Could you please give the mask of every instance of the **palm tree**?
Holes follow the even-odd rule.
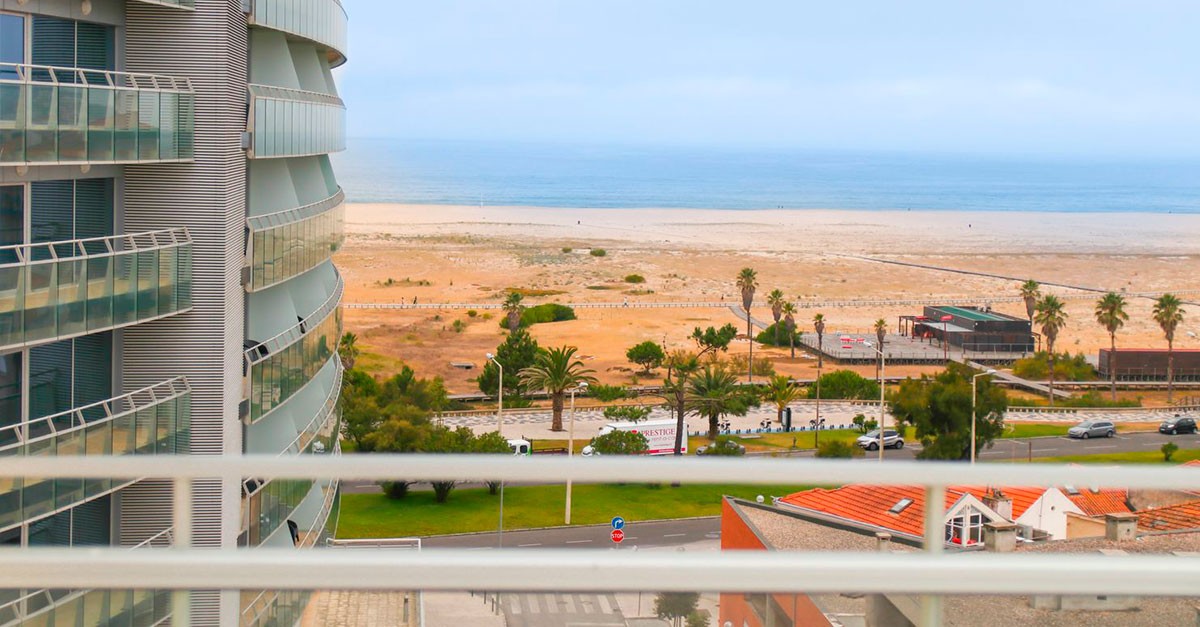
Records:
[[[1054,345],[1058,334],[1065,325],[1068,316],[1064,309],[1064,304],[1055,295],[1044,295],[1036,304],[1034,316],[1034,321],[1041,326],[1042,332],[1046,339],[1047,348],[1049,353],[1049,392],[1050,406],[1054,405],[1054,383],[1056,360]]]
[[[510,332],[514,332],[520,327],[521,317],[525,307],[523,304],[523,296],[519,293],[511,290],[506,297],[502,307],[506,314],[506,324]]]
[[[1130,317],[1125,311],[1126,301],[1124,297],[1114,292],[1109,292],[1096,302],[1095,315],[1097,322],[1110,334],[1110,352],[1107,366],[1110,373],[1111,390],[1112,400],[1116,402],[1117,398],[1115,379],[1115,355],[1116,351],[1115,334]]]
[[[746,313],[747,333],[749,341],[748,380],[752,382],[753,374],[753,348],[754,340],[751,328],[751,320],[750,311],[757,286],[757,273],[752,268],[746,267],[739,272],[736,284],[741,293],[743,306]]]
[[[744,403],[740,396],[736,376],[719,365],[709,364],[689,378],[686,390],[685,405],[688,411],[708,419],[709,427],[708,439],[715,441],[718,434],[720,418],[726,414],[737,413],[745,409]]]
[[[1020,294],[1025,304],[1027,315],[1032,325],[1037,304],[1041,296],[1040,285],[1037,281],[1030,279],[1022,284],[1020,288]]]
[[[795,319],[796,308],[794,304],[790,302],[786,302],[783,306],[782,311],[784,318],[784,324],[788,335],[791,358],[794,358],[795,354],[794,345],[796,324]]]
[[[880,377],[882,363],[882,352],[884,348],[884,343],[887,331],[887,324],[885,320],[881,318],[876,321],[873,326],[877,338],[880,354],[878,357],[876,365],[877,367],[876,378]]]
[[[346,370],[353,369],[358,355],[360,351],[357,345],[357,335],[351,332],[345,332],[342,336],[339,343],[338,351]]]
[[[777,409],[777,422],[782,423],[782,417],[785,409],[794,401],[798,398],[801,391],[799,387],[793,384],[790,378],[784,375],[777,375],[770,378],[765,390],[765,397],[775,405]]]
[[[1169,293],[1164,293],[1156,301],[1153,308],[1153,317],[1163,331],[1168,343],[1168,355],[1167,378],[1168,387],[1167,402],[1171,404],[1173,392],[1173,341],[1177,327],[1183,320],[1185,311],[1181,308],[1182,303],[1178,297]]]
[[[813,318],[814,329],[818,340],[818,371],[822,368],[823,362],[823,335],[826,327],[824,315],[818,312]]]
[[[771,308],[772,314],[774,321],[774,342],[775,346],[779,346],[779,325],[782,314],[782,310],[785,303],[784,293],[780,289],[775,289],[767,296],[767,302]]]
[[[553,415],[551,431],[562,431],[562,416],[566,392],[582,383],[595,383],[594,371],[586,368],[583,363],[574,357],[578,349],[572,346],[540,350],[532,366],[522,369],[518,374],[523,384],[530,390],[545,390],[551,398]]]
[[[687,384],[689,379],[699,368],[700,364],[698,356],[692,352],[680,350],[671,353],[664,362],[667,367],[667,372],[663,382],[661,395],[676,414],[677,427],[674,448],[674,455],[682,455],[682,449],[683,439],[686,435],[686,426],[685,421],[687,412],[686,403]]]

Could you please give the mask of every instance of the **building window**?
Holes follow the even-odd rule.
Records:
[[[945,529],[945,543],[966,546],[975,545],[982,542],[982,531],[984,520],[982,515],[973,509],[966,509],[950,519],[947,523]]]

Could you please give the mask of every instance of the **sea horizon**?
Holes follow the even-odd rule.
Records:
[[[883,151],[827,151],[715,146],[644,146],[586,143],[361,138],[350,140],[347,151],[333,156],[333,164],[350,203],[618,209],[952,211],[1084,213],[1200,213],[1200,159],[930,154]]]

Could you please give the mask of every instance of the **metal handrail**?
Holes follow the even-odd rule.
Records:
[[[324,214],[331,209],[344,203],[345,193],[340,186],[337,191],[330,197],[319,201],[298,207],[261,215],[249,216],[248,222],[252,232],[265,231],[295,223]]]
[[[7,426],[0,428],[0,434],[11,433],[17,442],[0,446],[1,452],[56,438],[92,426],[112,421],[184,395],[191,391],[186,377],[180,376],[150,386],[95,403],[74,408],[55,414]],[[30,439],[27,435],[31,427],[43,426],[50,432]],[[102,417],[89,421],[85,418],[85,411],[99,409],[103,411]],[[65,418],[70,418],[70,425],[64,428],[58,425]]]
[[[0,69],[15,73],[18,78],[0,78],[0,83],[17,84],[39,84],[111,89],[133,89],[147,91],[167,91],[183,93],[195,93],[189,78],[143,73],[136,73],[107,70],[26,64],[0,63]],[[48,79],[35,77],[36,72],[49,77]],[[97,82],[88,78],[93,77]],[[69,76],[71,80],[65,80]]]
[[[192,243],[187,227],[108,236],[102,237],[11,245],[0,247],[0,254],[11,251],[18,261],[10,263],[0,263],[0,268],[13,266],[45,264],[75,259],[88,259],[144,251],[165,249]],[[44,249],[46,258],[35,259],[33,252]],[[60,255],[60,249],[70,246],[70,255]],[[103,252],[92,252],[92,250],[103,245]],[[170,240],[165,243],[161,242],[162,239]],[[151,243],[145,246],[147,240]]]
[[[344,100],[334,94],[261,84],[251,84],[247,87],[252,98],[258,98],[323,104],[345,108]]]
[[[334,269],[337,279],[334,291],[323,304],[297,324],[249,349],[244,352],[245,358],[250,366],[258,364],[305,337],[308,332],[318,327],[326,318],[337,310],[344,290],[344,278]]]

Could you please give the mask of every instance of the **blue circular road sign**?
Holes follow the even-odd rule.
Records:
[[[613,529],[619,530],[623,528],[625,524],[625,520],[621,517],[617,516],[612,519],[611,525]]]

